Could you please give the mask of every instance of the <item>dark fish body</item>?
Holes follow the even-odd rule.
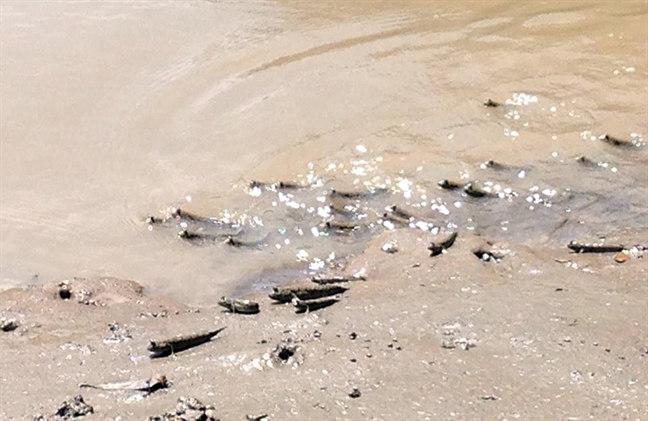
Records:
[[[318,284],[323,285],[339,283],[347,283],[352,281],[352,279],[348,277],[342,276],[333,276],[325,277],[319,276],[315,276],[311,278],[311,282]]]
[[[257,248],[261,246],[264,240],[258,241],[245,241],[238,239],[231,235],[227,235],[224,244],[234,247],[241,248]]]
[[[335,200],[336,201],[331,201],[329,204],[329,208],[334,212],[341,215],[347,216],[351,216],[355,215],[355,212],[346,208],[347,207],[343,204],[342,204]]]
[[[109,383],[93,385],[84,383],[79,385],[80,388],[90,388],[102,390],[131,390],[151,393],[164,388],[168,387],[168,381],[165,375],[158,375],[158,376],[145,380],[140,380],[124,382]]]
[[[503,104],[494,101],[489,98],[483,104],[485,107],[492,108],[500,107]]]
[[[446,179],[439,181],[438,185],[443,189],[450,190],[456,190],[464,188],[465,186],[464,184],[458,183]]]
[[[576,162],[583,165],[583,166],[592,167],[598,167],[598,163],[595,162],[583,155],[576,157],[575,160]]]
[[[208,342],[225,328],[225,327],[213,331],[191,335],[181,336],[159,341],[151,341],[147,349],[152,353],[150,357],[153,358],[165,357],[170,355]]]
[[[453,245],[455,241],[458,236],[458,232],[453,232],[445,239],[440,242],[436,243],[432,242],[428,248],[431,252],[430,254],[431,258],[440,254],[445,250],[449,248]]]
[[[148,216],[145,220],[146,223],[150,225],[154,225],[161,224],[165,221],[161,218],[160,218],[152,216]]]
[[[275,287],[273,293],[269,294],[269,297],[274,300],[284,303],[289,302],[295,297],[301,300],[308,300],[322,298],[344,293],[349,289],[339,285],[300,285],[296,286]]]
[[[174,208],[171,212],[171,217],[173,218],[190,221],[199,222],[213,222],[214,220],[210,218],[201,216],[185,211],[180,208]]]
[[[503,164],[499,162],[493,160],[489,160],[481,164],[484,166],[483,167],[492,169],[498,171],[515,170],[519,170],[520,168],[509,165]]]
[[[339,221],[334,220],[326,222],[325,227],[328,229],[332,229],[340,231],[352,231],[360,228],[360,224],[354,221]]]
[[[592,244],[587,244],[579,243],[572,241],[566,246],[571,250],[577,253],[617,253],[622,251],[626,248],[622,245],[614,245]]]
[[[613,137],[607,134],[604,135],[598,138],[600,139],[600,140],[613,146],[618,147],[630,148],[635,146],[632,142]]]
[[[383,214],[383,218],[394,223],[404,225],[409,225],[411,219],[402,217],[401,216],[393,212],[386,212]]]
[[[386,190],[384,189],[378,189],[371,191],[370,190],[364,191],[341,191],[334,189],[332,189],[329,195],[332,198],[358,199],[373,196]]]
[[[314,311],[323,308],[330,306],[338,302],[339,298],[335,297],[319,298],[321,299],[304,300],[294,297],[292,300],[296,313],[302,313]]]
[[[393,205],[389,207],[389,213],[390,213],[400,218],[410,221],[417,218],[413,215],[413,214],[400,208],[395,205]]]
[[[266,188],[272,190],[288,190],[306,188],[311,185],[305,185],[294,182],[286,181],[273,182],[269,182],[251,181],[248,186],[252,189],[253,188]]]
[[[481,198],[486,197],[493,196],[492,194],[482,189],[476,187],[471,183],[470,183],[465,186],[464,185],[463,191],[469,196],[477,198]]]
[[[235,299],[231,299],[223,296],[217,304],[227,309],[233,313],[246,314],[256,314],[260,312],[259,308],[259,304],[253,301],[249,300]]]
[[[205,241],[214,242],[219,240],[223,238],[223,235],[217,235],[200,233],[186,230],[181,230],[178,234],[179,237],[185,240],[190,241]]]

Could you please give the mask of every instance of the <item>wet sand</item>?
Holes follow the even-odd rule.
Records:
[[[4,2],[0,8],[0,305],[0,317],[17,319],[18,329],[0,334],[0,420],[52,413],[60,403],[80,393],[96,410],[88,419],[143,419],[172,410],[178,397],[191,395],[212,406],[223,420],[267,413],[270,419],[644,419],[648,414],[646,263],[641,251],[624,263],[615,263],[614,254],[573,254],[565,247],[571,240],[631,246],[648,244],[647,48],[646,2],[455,3],[425,2],[164,2]],[[266,295],[274,286],[326,272],[365,273],[334,306],[304,315],[295,315],[290,305],[272,305]],[[162,360],[148,360],[148,340],[222,327],[228,328],[210,343]],[[130,393],[79,389],[77,385],[142,379],[164,373],[172,386],[143,398]],[[359,229],[343,234],[328,232],[333,190],[380,193],[340,202],[351,215],[332,218],[359,224]],[[222,295],[258,298],[262,312],[254,317],[224,313],[216,303]],[[301,346],[295,365],[258,368],[275,345],[289,339]],[[477,198],[436,185],[442,178],[485,188],[490,197]],[[410,227],[389,224],[383,214],[393,204],[417,215]],[[430,258],[428,244],[456,230],[460,237],[447,253]],[[147,224],[146,217],[166,218],[177,207],[209,219],[197,222],[173,217],[160,224]],[[502,261],[480,261],[472,251],[491,242],[504,254]],[[188,242],[177,235],[181,229],[218,237],[219,241]],[[299,183],[300,189],[250,188],[250,181]],[[254,243],[254,247],[231,247],[221,242],[223,234]],[[57,297],[58,282],[68,279],[73,291],[70,301]],[[607,133],[630,144],[620,148],[600,139]],[[399,249],[392,255],[380,250],[390,241]],[[488,98],[503,104],[496,108],[483,107]],[[506,168],[485,165],[490,159]],[[361,397],[347,396],[356,387]]]

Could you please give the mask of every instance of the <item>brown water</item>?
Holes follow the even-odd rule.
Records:
[[[299,273],[360,250],[368,238],[382,230],[378,216],[391,203],[408,205],[437,228],[470,231],[515,242],[559,247],[572,238],[591,240],[623,229],[646,232],[648,156],[644,142],[648,137],[648,2],[494,1],[473,3],[404,1],[342,2],[335,1],[215,2],[44,2],[2,1],[0,13],[1,174],[0,187],[0,266],[2,287],[24,285],[37,280],[99,274],[140,280],[155,292],[171,293],[179,299],[206,304],[226,292],[256,288],[277,269],[288,268]],[[240,220],[246,238],[265,240],[261,249],[241,250],[218,245],[196,247],[176,237],[177,227],[146,227],[144,217],[177,205],[205,215]],[[313,236],[329,189],[364,187],[385,186],[388,192],[357,203],[374,225],[350,236]],[[510,190],[510,197],[481,201],[438,189],[435,183],[442,178],[472,180]],[[245,187],[250,179],[314,182],[314,186],[286,197],[270,190],[253,197]],[[595,139],[608,132],[638,146],[620,150]],[[479,166],[491,158],[516,168],[501,172]],[[583,153],[598,164],[590,169],[575,163],[572,158]],[[500,108],[484,108],[481,103],[488,97],[507,104]]]

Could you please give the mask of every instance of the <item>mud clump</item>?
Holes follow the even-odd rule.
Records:
[[[53,415],[53,419],[68,419],[82,417],[86,415],[94,413],[94,408],[91,406],[85,403],[84,399],[80,394],[69,401],[64,401]],[[35,421],[45,421],[51,418],[41,415],[37,415],[32,419]]]
[[[1,330],[5,332],[10,332],[15,330],[19,327],[19,323],[14,319],[7,319],[3,318],[1,319],[0,320],[0,330]]]
[[[205,405],[200,401],[193,397],[179,397],[175,410],[158,416],[152,416],[147,419],[149,421],[219,421],[219,418],[215,417],[214,407],[209,405]]]

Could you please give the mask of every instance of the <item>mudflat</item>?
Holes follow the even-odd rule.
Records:
[[[277,305],[268,296],[253,296],[261,307],[258,315],[232,314],[217,305],[195,308],[161,296],[145,295],[136,282],[107,278],[69,280],[70,299],[60,299],[58,282],[2,292],[2,317],[14,317],[20,325],[14,332],[2,332],[1,386],[2,419],[23,419],[30,415],[51,413],[61,402],[81,393],[95,413],[90,419],[142,419],[172,410],[179,396],[192,396],[211,406],[221,419],[244,419],[244,415],[268,414],[269,419],[466,419],[642,419],[648,408],[646,398],[648,347],[646,336],[646,259],[634,258],[620,265],[611,255],[573,254],[567,249],[516,247],[500,262],[484,262],[471,253],[471,240],[460,237],[448,252],[431,258],[416,230],[404,230],[380,236],[349,263],[349,269],[366,268],[366,281],[355,281],[335,305],[305,314],[295,314],[290,303]],[[209,342],[164,358],[150,359],[147,347],[150,339],[213,330],[222,326],[228,327]],[[79,383],[96,384],[149,378],[165,374],[170,386],[147,395],[134,391],[79,389]],[[272,359],[273,350],[281,344],[292,344],[295,353],[283,359]],[[399,243],[399,252],[387,255],[378,246],[388,239]],[[362,396],[349,397],[356,388]]]
[[[176,409],[187,419],[350,420],[598,419],[639,420],[648,418],[648,289],[645,252],[648,241],[647,124],[648,8],[645,2],[515,2],[328,1],[32,2],[7,0],[0,9],[0,420],[53,418],[75,414],[82,419],[173,419]],[[299,296],[289,285],[312,290]],[[273,301],[274,287],[287,292]]]

